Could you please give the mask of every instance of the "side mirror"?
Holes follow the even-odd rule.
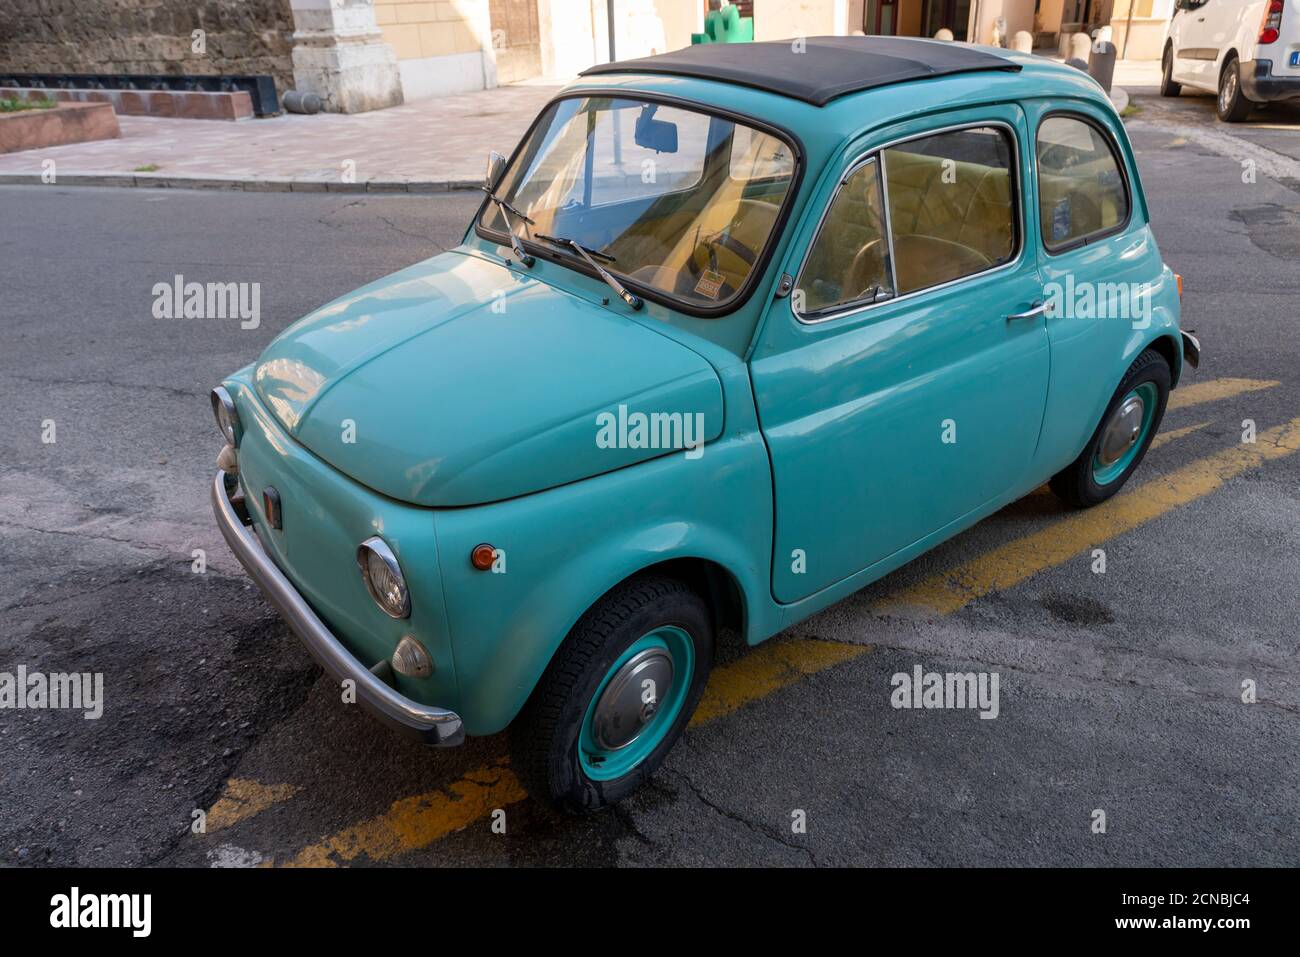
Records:
[[[507,164],[506,158],[497,151],[491,151],[487,161],[485,186],[488,191],[493,191],[504,172]]]

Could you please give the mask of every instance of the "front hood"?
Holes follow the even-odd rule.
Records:
[[[396,499],[428,506],[464,506],[510,498],[621,468],[720,435],[723,409],[720,383],[711,365],[695,352],[621,314],[479,258],[449,252],[364,287],[312,313],[282,333],[262,354],[253,372],[257,393],[291,434],[316,455],[362,484]]]

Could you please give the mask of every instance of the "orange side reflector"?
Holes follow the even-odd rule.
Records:
[[[1181,302],[1183,292],[1183,280],[1181,274],[1175,274],[1176,283],[1179,297]]]

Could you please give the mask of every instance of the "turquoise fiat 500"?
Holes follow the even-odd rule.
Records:
[[[1200,346],[1179,328],[1180,282],[1159,257],[1131,148],[1111,104],[1089,76],[1027,55],[920,39],[829,38],[707,47],[593,68],[546,107],[509,160],[492,155],[483,205],[459,247],[357,290],[302,319],[212,393],[225,443],[211,495],[219,524],[234,553],[322,665],[382,719],[437,746],[510,728],[513,766],[532,793],[574,809],[592,809],[624,797],[651,774],[683,731],[705,687],[720,627],[757,644],[873,581],[1045,482],[1072,506],[1092,506],[1115,494],[1142,461],[1185,363],[1197,364]]]

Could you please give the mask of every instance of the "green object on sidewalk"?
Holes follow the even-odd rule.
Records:
[[[741,18],[738,6],[732,4],[720,10],[709,11],[705,16],[704,32],[692,34],[692,44],[753,42],[754,36],[754,27],[753,18]]]

